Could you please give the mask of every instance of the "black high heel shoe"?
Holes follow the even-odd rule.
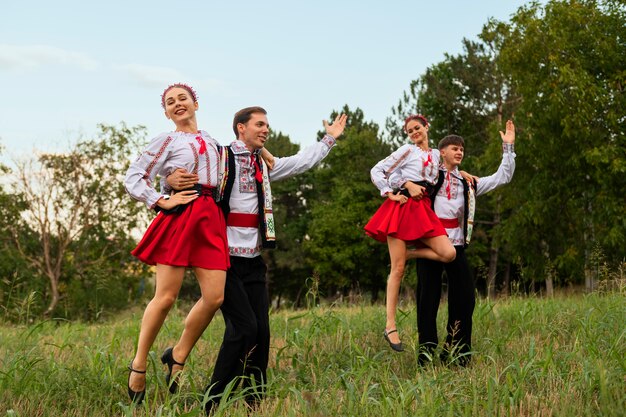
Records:
[[[130,377],[133,372],[140,374],[146,374],[145,369],[144,371],[138,370],[133,368],[133,362],[132,359],[128,367],[129,372],[128,381],[128,394],[132,402],[136,404],[141,404],[145,396],[146,390],[144,385],[144,390],[138,391],[133,391],[130,386]]]
[[[174,394],[178,389],[178,384],[177,377],[172,379],[173,366],[176,365],[183,367],[185,366],[185,362],[181,363],[177,361],[173,358],[173,347],[168,347],[164,352],[161,358],[162,363],[168,365],[168,372],[165,379],[169,389],[170,393]]]
[[[398,352],[402,352],[404,351],[402,342],[396,343],[391,342],[390,338],[388,336],[393,333],[397,333],[397,329],[395,329],[388,331],[385,328],[383,335],[385,339],[393,350]]]

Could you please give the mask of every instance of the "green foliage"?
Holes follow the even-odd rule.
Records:
[[[626,60],[626,9],[621,1],[551,1],[544,7],[534,3],[522,8],[507,27],[509,32],[501,52],[500,62],[515,82],[515,87],[523,99],[516,117],[522,129],[524,147],[518,147],[520,158],[525,162],[516,173],[522,190],[506,200],[506,205],[517,208],[504,229],[516,253],[522,255],[537,275],[552,263],[560,275],[571,281],[581,282],[583,269],[588,268],[592,249],[598,243],[608,257],[618,262],[625,258],[624,243],[626,239],[626,206],[624,198],[626,163],[625,109],[626,101],[624,90],[626,75],[623,64]],[[524,238],[512,238],[524,230]]]
[[[366,289],[376,297],[378,291],[384,288],[389,265],[387,247],[366,236],[363,228],[382,202],[376,187],[372,185],[369,172],[376,163],[391,153],[390,147],[379,138],[378,126],[371,122],[366,122],[362,111],[358,108],[352,112],[346,105],[341,111],[348,115],[348,126],[335,148],[324,161],[323,168],[315,171],[316,197],[311,203],[312,219],[308,233],[310,239],[305,242],[305,249],[309,260],[315,271],[323,278],[321,284],[323,294],[330,295],[350,289]],[[338,112],[333,112],[331,119],[335,117]]]
[[[29,278],[37,275],[37,273],[20,254],[13,238],[19,239],[20,245],[31,248],[35,247],[38,243],[39,237],[29,226],[22,223],[21,215],[27,206],[23,194],[7,190],[4,185],[0,182],[0,316],[19,321],[27,321],[34,315],[40,314],[42,310],[35,301],[45,290],[45,285],[36,285]],[[0,172],[6,179],[12,174],[12,170],[4,164],[0,164]],[[19,234],[14,235],[14,225],[22,225]],[[0,154],[5,149],[0,145]]]
[[[280,300],[284,298],[292,300],[299,304],[305,287],[305,280],[312,273],[304,259],[303,244],[310,221],[310,209],[306,203],[315,193],[315,185],[312,181],[312,172],[308,171],[294,177],[272,183],[273,207],[277,238],[277,249],[265,251],[264,257],[268,266],[268,277],[271,297]],[[300,149],[299,145],[291,142],[288,136],[271,131],[267,148],[276,157],[283,157],[295,155]]]
[[[34,309],[47,315],[95,320],[106,310],[110,311],[127,306],[140,279],[146,275],[147,268],[133,260],[129,253],[134,246],[136,233],[146,226],[148,211],[125,195],[123,180],[130,154],[137,151],[145,135],[143,127],[128,128],[123,124],[119,127],[101,125],[97,138],[78,141],[68,152],[61,154],[40,154],[36,160],[29,160],[18,165],[13,193],[17,196],[19,204],[7,205],[6,211],[14,220],[7,226],[9,242],[22,265],[13,265],[13,272],[3,277],[3,283],[21,291],[11,295],[13,303],[20,303],[24,294],[38,293],[34,300]],[[13,307],[7,303],[6,307],[9,311]]]
[[[267,397],[253,413],[259,416],[470,416],[571,416],[623,416],[626,397],[623,378],[626,371],[623,317],[626,313],[623,294],[610,293],[548,299],[512,298],[494,303],[479,301],[476,307],[474,326],[474,356],[470,367],[445,366],[436,358],[433,365],[418,367],[416,361],[415,307],[399,325],[407,350],[401,354],[391,351],[381,335],[384,318],[383,306],[356,306],[349,308],[316,308],[306,311],[282,311],[271,316],[272,339]],[[203,393],[219,350],[224,328],[222,320],[214,320],[186,363],[179,394],[169,395],[164,379],[165,369],[156,356],[181,334],[185,311],[173,310],[149,357],[146,400],[142,406],[131,407],[126,393],[127,369],[139,328],[140,312],[112,318],[95,325],[57,321],[48,321],[26,326],[0,326],[2,369],[0,376],[0,415],[56,417],[85,416],[203,416]],[[239,390],[216,412],[218,416],[250,416]],[[440,315],[438,330],[443,334],[446,319]]]

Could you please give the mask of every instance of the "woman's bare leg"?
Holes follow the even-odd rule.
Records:
[[[192,308],[185,319],[185,326],[182,334],[179,340],[173,349],[172,356],[177,362],[184,363],[193,348],[206,328],[210,323],[215,313],[221,306],[224,296],[224,289],[226,277],[226,271],[218,270],[211,270],[200,268],[194,268],[195,273],[201,290],[201,297]],[[181,366],[174,364],[172,368],[172,376],[183,369]]]
[[[391,330],[396,329],[396,311],[398,302],[400,285],[403,277],[406,260],[406,241],[388,236],[387,238],[391,263],[391,270],[387,281],[386,300],[386,330]],[[392,343],[401,343],[397,331],[388,336]]]
[[[429,238],[424,238],[419,240],[429,247],[425,248],[410,249],[406,251],[406,259],[423,258],[445,263],[452,262],[456,256],[456,251],[446,235]]]
[[[157,264],[156,269],[156,280],[155,295],[146,308],[142,319],[136,354],[132,362],[132,368],[139,370],[146,370],[148,353],[158,334],[169,312],[177,297],[182,284],[185,267],[180,267]],[[129,385],[133,391],[142,391],[145,387],[145,374],[140,374],[135,372],[131,372],[129,381]]]

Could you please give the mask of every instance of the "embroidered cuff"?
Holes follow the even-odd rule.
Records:
[[[386,194],[390,192],[393,193],[393,189],[389,188],[385,188],[381,190],[381,195],[382,197],[386,197]]]
[[[331,148],[335,145],[336,141],[336,139],[330,135],[329,134],[325,134],[325,136],[321,139],[321,143],[322,142],[328,146],[330,148]]]
[[[514,143],[507,143],[503,142],[502,145],[503,153],[514,153]]]
[[[164,196],[160,195],[154,202],[154,203],[149,204],[149,208],[153,210],[157,210],[158,206],[157,205],[158,201],[164,198]]]

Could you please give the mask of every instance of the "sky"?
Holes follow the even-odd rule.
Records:
[[[519,0],[419,0],[273,1],[146,1],[24,0],[16,1],[0,0],[1,19],[0,32],[0,145],[4,147],[2,160],[24,157],[39,151],[61,152],[72,143],[95,134],[98,123],[146,126],[149,138],[174,128],[160,107],[160,94],[168,84],[185,81],[196,89],[199,103],[198,126],[225,145],[235,138],[231,128],[233,114],[242,107],[260,105],[267,110],[271,129],[290,135],[291,140],[305,146],[313,142],[324,118],[345,105],[363,110],[366,119],[382,126],[403,93],[428,67],[443,60],[445,55],[462,53],[462,38],[475,39],[489,18],[507,21],[525,1]]]

